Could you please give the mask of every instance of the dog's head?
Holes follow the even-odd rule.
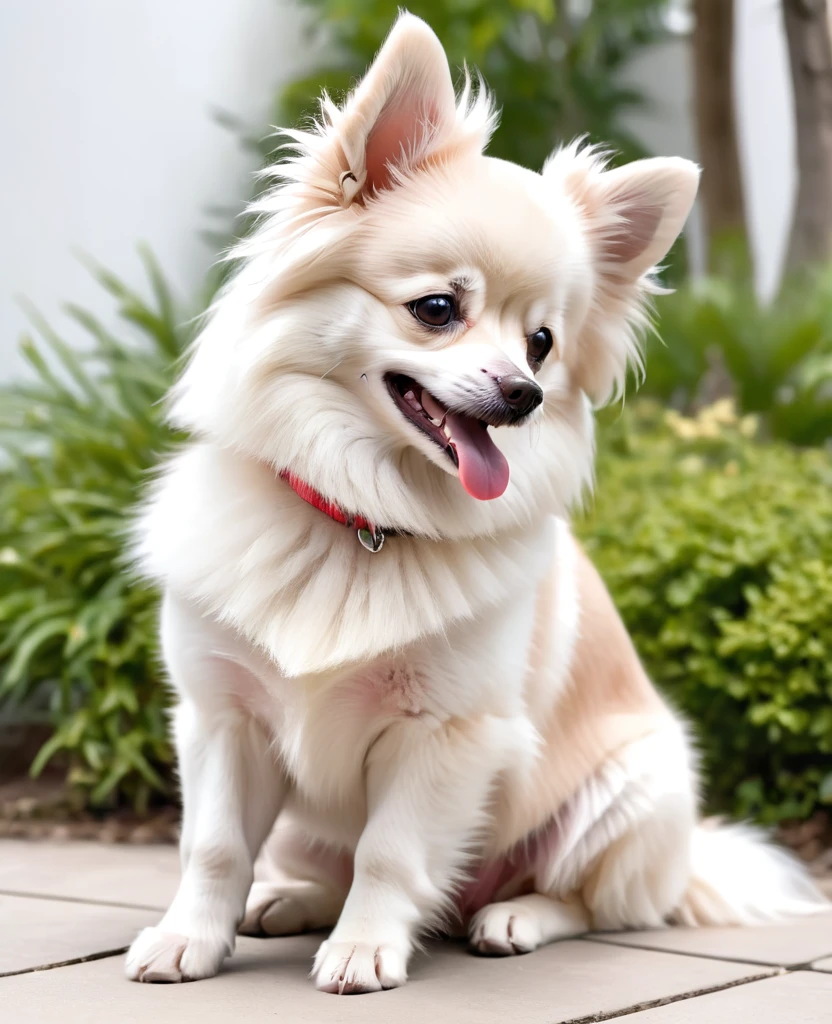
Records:
[[[484,88],[455,98],[447,59],[436,36],[420,19],[404,14],[396,24],[370,70],[341,109],[323,99],[321,123],[311,132],[290,132],[297,153],[274,170],[282,182],[259,203],[262,225],[240,248],[242,268],[221,296],[173,399],[178,423],[297,476],[337,503],[380,524],[435,536],[475,535],[565,508],[577,497],[591,472],[591,402],[604,402],[622,386],[628,362],[638,362],[637,338],[652,285],[650,274],[679,234],[693,202],[699,177],[695,166],[681,159],[651,159],[608,171],[602,153],[575,143],[555,153],[539,174],[483,155],[495,118]]]

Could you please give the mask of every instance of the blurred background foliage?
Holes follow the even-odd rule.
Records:
[[[148,253],[143,253],[153,299],[144,300],[101,267],[90,268],[117,305],[122,330],[115,335],[84,310],[69,304],[67,314],[85,329],[89,340],[85,348],[71,347],[33,312],[37,336],[23,340],[22,350],[32,369],[31,379],[0,388],[0,698],[7,716],[14,708],[27,708],[29,720],[45,718],[54,730],[30,767],[35,776],[52,760],[65,767],[67,781],[84,802],[96,807],[127,803],[144,813],[152,798],[171,798],[171,759],[165,711],[167,697],[157,656],[157,594],[129,572],[127,546],[130,514],[159,457],[176,441],[163,420],[162,400],[188,338],[183,311],[176,308],[160,271]]]
[[[741,413],[760,413],[762,434],[802,445],[824,445],[832,438],[832,266],[810,267],[803,275],[787,278],[775,303],[760,300],[748,277],[708,277],[684,281],[674,295],[658,300],[657,333],[649,338],[647,350],[647,375],[641,392],[660,398],[679,411],[688,413],[720,398],[733,397]]]
[[[592,3],[557,0],[412,0],[407,9],[426,20],[438,34],[460,79],[464,65],[478,69],[498,98],[503,114],[489,152],[538,170],[558,141],[586,134],[595,141],[611,144],[624,161],[646,154],[638,141],[623,125],[622,114],[645,103],[644,95],[622,83],[622,72],[636,53],[664,35],[664,0],[596,0]],[[307,8],[311,51],[327,53],[331,59],[284,90],[278,98],[274,123],[294,122],[316,111],[316,98],[323,88],[341,99],[369,64],[402,6],[395,0],[301,0],[301,7]]]
[[[806,817],[832,801],[832,457],[832,268],[815,264],[786,279],[775,301],[762,301],[753,291],[747,252],[708,261],[713,276],[688,279],[681,249],[670,259],[678,292],[658,300],[658,335],[648,339],[647,379],[640,397],[602,415],[597,499],[577,528],[601,568],[650,671],[675,703],[692,717],[709,773],[708,806],[772,822]],[[176,798],[165,716],[167,696],[156,652],[154,592],[130,574],[125,555],[129,517],[157,460],[177,442],[163,422],[161,402],[191,334],[158,269],[146,253],[149,299],[136,294],[98,266],[93,270],[121,313],[121,328],[111,334],[82,309],[67,309],[89,332],[89,346],[78,352],[35,316],[35,336],[22,343],[33,372],[29,380],[0,386],[0,711],[48,721],[51,733],[31,768],[58,765],[82,804],[95,809],[146,808]],[[437,29],[454,67],[479,67],[504,112],[490,152],[538,168],[556,143],[582,133],[613,146],[623,160],[644,154],[622,117],[645,100],[623,84],[628,61],[665,35],[666,0],[427,0],[409,5]],[[379,46],[399,8],[389,0],[301,0],[311,23],[309,51],[324,54],[320,66],[275,97],[274,122],[287,125],[312,113],[322,86],[339,96],[354,83]],[[722,219],[732,246],[746,245],[736,207]],[[273,159],[278,138],[255,139],[258,162]]]

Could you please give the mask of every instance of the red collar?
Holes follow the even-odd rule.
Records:
[[[359,541],[369,552],[376,553],[381,549],[385,539],[385,533],[378,527],[362,516],[348,514],[334,502],[326,499],[322,494],[288,470],[281,470],[279,475],[304,501],[327,515],[333,520],[355,530]]]

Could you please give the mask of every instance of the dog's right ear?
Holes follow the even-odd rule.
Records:
[[[340,110],[326,103],[323,110],[330,121],[329,135],[337,142],[337,161],[340,166],[338,185],[345,205],[395,185],[397,171],[407,171],[416,167],[443,145],[452,134],[456,117],[455,95],[447,58],[439,39],[425,22],[406,12],[398,19],[365,76]]]

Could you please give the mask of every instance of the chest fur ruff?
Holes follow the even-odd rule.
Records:
[[[243,461],[219,449],[197,445],[186,450],[169,464],[138,523],[137,551],[142,568],[165,587],[193,602],[267,654],[287,676],[314,674],[397,650],[421,638],[442,633],[451,623],[469,620],[520,591],[533,588],[547,569],[554,541],[554,519],[545,519],[536,527],[450,543],[411,537],[393,537],[377,555],[362,549],[353,532],[304,504],[263,465]]]

